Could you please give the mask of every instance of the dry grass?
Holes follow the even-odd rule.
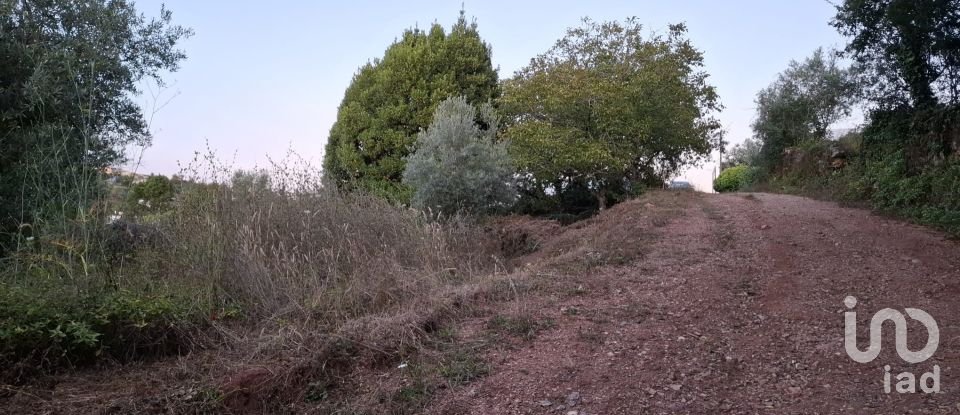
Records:
[[[658,192],[611,209],[595,218],[562,228],[552,222],[510,217],[488,227],[464,217],[439,220],[362,195],[344,195],[321,185],[315,174],[282,170],[271,173],[273,183],[269,188],[241,189],[222,180],[218,184],[192,185],[182,189],[172,211],[147,221],[164,235],[159,244],[141,248],[117,276],[126,287],[156,286],[193,293],[194,307],[207,313],[210,330],[196,333],[209,350],[192,353],[172,368],[153,372],[150,383],[172,386],[144,395],[137,373],[94,387],[80,380],[74,390],[90,397],[63,412],[82,412],[107,404],[131,413],[158,407],[173,411],[226,411],[248,413],[318,410],[338,413],[415,413],[436,390],[468,382],[488,372],[480,354],[490,340],[478,335],[465,343],[449,333],[457,321],[471,316],[485,321],[479,331],[521,340],[551,326],[523,301],[535,291],[573,290],[570,295],[584,293],[584,285],[552,276],[556,270],[571,276],[584,266],[615,266],[640,259],[654,222],[668,223],[691,195]],[[16,401],[24,408],[38,403],[27,396],[32,390],[21,390]],[[408,363],[408,369],[396,370],[399,363]]]
[[[239,411],[273,411],[317,398],[324,388],[350,384],[345,377],[360,365],[394,365],[437,347],[431,340],[450,320],[475,311],[470,306],[494,296],[509,296],[496,289],[512,284],[503,279],[502,239],[471,217],[435,218],[361,194],[343,194],[323,184],[317,171],[286,164],[267,172],[270,185],[250,186],[228,178],[227,170],[215,165],[202,174],[207,180],[186,180],[168,211],[139,219],[142,225],[156,231],[161,236],[137,249],[117,265],[91,277],[109,279],[115,287],[130,293],[178,293],[185,315],[203,318],[208,328],[190,332],[185,342],[210,349],[185,357],[196,365],[192,370],[170,370],[171,384],[182,384],[185,378],[202,387],[204,404]],[[468,382],[483,364],[458,354],[440,368],[455,382]],[[151,405],[156,396],[137,398],[127,396],[111,402],[133,411]],[[162,404],[177,411],[196,400],[174,398]],[[18,389],[17,394],[31,405],[29,389]],[[175,321],[169,327],[179,330]]]

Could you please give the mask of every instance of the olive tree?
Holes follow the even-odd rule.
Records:
[[[472,213],[487,213],[508,207],[515,200],[515,192],[512,181],[514,170],[505,145],[496,138],[499,122],[492,107],[488,103],[477,108],[468,103],[465,97],[454,97],[440,103],[427,130],[418,134],[415,151],[406,159],[406,167],[403,173],[403,183],[413,188],[412,206],[419,209],[430,210],[445,214],[461,212]]]
[[[40,222],[51,223],[55,218],[67,219],[86,211],[103,189],[99,184],[100,169],[124,160],[123,148],[130,144],[147,145],[150,138],[148,124],[134,97],[139,93],[138,84],[147,79],[162,84],[163,74],[177,70],[185,55],[176,45],[191,34],[190,30],[173,24],[169,10],[161,9],[156,19],[144,16],[127,0],[21,0],[0,2],[0,159],[0,235],[15,235],[26,229],[32,229]],[[11,243],[0,240],[0,252]]]

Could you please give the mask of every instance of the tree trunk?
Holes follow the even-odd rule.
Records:
[[[607,207],[607,199],[604,192],[601,190],[594,192],[594,195],[597,200],[598,204],[598,210],[601,211],[606,209]]]

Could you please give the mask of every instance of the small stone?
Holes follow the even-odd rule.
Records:
[[[571,411],[566,412],[566,415],[578,415],[580,414],[579,411],[575,410],[571,410]]]
[[[798,394],[801,392],[801,388],[800,387],[792,386],[790,387],[788,387],[788,392],[791,394]]]
[[[581,396],[579,392],[575,391],[569,394],[566,399],[566,404],[571,407],[576,405],[580,403],[581,399]]]
[[[678,384],[671,384],[670,383],[669,388],[675,391],[679,391],[682,387],[682,385]]]
[[[542,400],[538,402],[540,406],[547,407],[551,406],[552,404],[553,403],[549,400]]]
[[[760,227],[761,230],[766,230],[770,228],[770,226],[766,224],[765,224]]]

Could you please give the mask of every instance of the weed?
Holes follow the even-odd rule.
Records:
[[[472,350],[459,350],[446,357],[448,358],[440,364],[439,373],[452,385],[463,385],[489,374],[489,366]]]
[[[496,315],[489,320],[488,324],[488,328],[492,330],[529,340],[536,336],[539,331],[550,328],[555,324],[551,321],[547,320],[540,322],[529,316],[513,315],[515,316],[501,315]]]

